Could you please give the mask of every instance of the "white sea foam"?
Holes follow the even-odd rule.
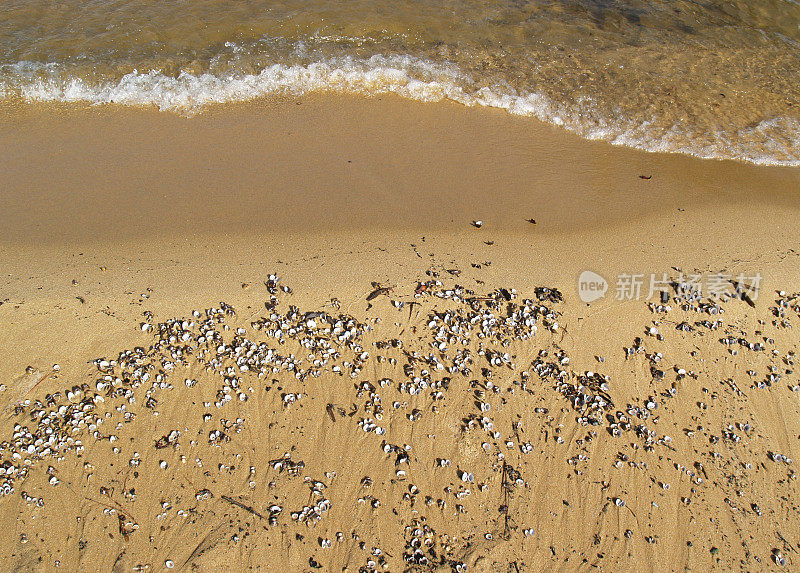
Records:
[[[519,94],[496,87],[476,86],[471,77],[452,65],[435,63],[411,56],[376,56],[365,59],[347,57],[301,65],[274,64],[264,67],[259,74],[194,74],[183,72],[176,77],[167,75],[158,70],[128,73],[118,80],[95,83],[70,75],[61,65],[24,62],[0,67],[0,97],[19,97],[31,101],[155,106],[160,109],[189,114],[197,113],[210,104],[245,101],[271,95],[330,92],[372,95],[393,93],[406,98],[426,102],[449,100],[468,106],[478,105],[504,109],[515,115],[532,116],[542,121],[563,127],[583,137],[655,152],[683,153],[705,158],[732,159],[767,165],[800,165],[800,121],[787,118],[774,118],[735,134],[725,133],[709,134],[705,142],[695,141],[683,134],[678,126],[666,132],[651,129],[648,121],[599,117],[587,99],[566,106],[538,93]]]

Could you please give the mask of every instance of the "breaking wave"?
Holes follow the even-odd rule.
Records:
[[[653,127],[653,122],[646,119],[629,120],[623,116],[603,117],[586,97],[567,103],[557,103],[541,93],[520,93],[503,86],[481,86],[455,65],[432,62],[415,56],[375,56],[367,58],[344,57],[304,64],[289,65],[280,63],[265,66],[259,73],[230,72],[168,75],[159,70],[133,71],[116,80],[93,81],[72,75],[64,64],[44,64],[28,62],[0,65],[0,97],[42,102],[78,102],[135,106],[154,106],[161,110],[193,115],[209,105],[245,101],[273,95],[300,95],[318,92],[327,92],[366,95],[394,94],[421,102],[453,101],[468,106],[482,106],[504,109],[515,115],[534,117],[544,122],[563,127],[583,137],[654,152],[682,153],[710,159],[732,159],[764,165],[800,166],[800,121],[792,118],[773,118],[734,133],[719,132],[708,134],[700,142],[678,124],[667,130]]]

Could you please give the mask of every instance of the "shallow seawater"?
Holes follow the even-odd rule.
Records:
[[[154,106],[183,113],[201,113],[204,106],[276,94],[330,91],[366,94],[394,93],[425,101],[449,99],[465,104],[498,107],[560,125],[583,136],[655,151],[685,152],[704,157],[731,158],[759,163],[800,165],[800,3],[794,0],[711,1],[571,0],[534,1],[416,0],[330,2],[319,0],[139,0],[9,0],[0,9],[0,98],[40,101],[75,101]]]

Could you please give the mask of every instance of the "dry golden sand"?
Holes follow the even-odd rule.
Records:
[[[487,110],[379,99],[320,96],[216,108],[193,118],[122,108],[20,107],[0,114],[3,213],[0,228],[0,358],[3,458],[27,473],[3,499],[2,556],[9,569],[112,569],[251,568],[336,571],[429,569],[487,571],[605,568],[611,570],[776,569],[775,550],[794,568],[798,561],[797,487],[792,464],[769,454],[797,457],[800,422],[793,359],[799,336],[774,315],[778,290],[797,291],[800,171],[641,153],[574,138],[535,122]],[[577,299],[577,276],[589,268],[613,280],[619,272],[678,274],[682,272],[762,273],[762,291],[753,308],[738,298],[722,302],[723,315],[711,315],[673,300],[668,313],[652,312],[644,302],[604,299],[586,306]],[[353,318],[359,343],[339,341],[322,315],[313,330],[341,353],[300,380],[279,360],[251,352],[248,372],[235,363],[252,341],[315,370],[300,332],[281,342],[252,324],[273,313],[265,280],[280,274],[274,312],[295,322],[308,311]],[[481,340],[479,319],[468,342],[431,346],[443,319],[431,327],[434,313],[490,313],[502,321],[526,300],[537,326],[535,336],[524,328]],[[45,454],[15,424],[52,435],[69,451]],[[225,344],[197,339],[223,301],[234,309],[213,325]],[[323,498],[331,505],[312,526],[291,516]],[[592,413],[572,399],[579,383],[606,403]],[[492,296],[465,304],[429,294],[462,285],[464,298]],[[430,564],[412,566],[415,528],[432,541],[419,547]],[[458,349],[470,352],[469,372],[451,372]],[[629,406],[643,408],[650,397],[659,404],[646,419],[628,413]],[[69,403],[89,404],[81,425],[58,421],[77,416]],[[558,363],[563,383],[546,374],[535,361]],[[608,376],[607,391],[585,376],[587,370]],[[374,282],[394,288],[368,301]],[[551,300],[538,287],[557,288],[564,301]],[[136,367],[119,353],[140,348]],[[783,310],[792,325],[800,320],[789,301]],[[301,467],[272,463],[288,453]],[[429,386],[409,393],[415,375]],[[496,350],[513,364],[491,364]],[[436,355],[445,371],[420,360]],[[364,430],[371,419],[387,433]],[[627,356],[639,336],[644,350]],[[226,385],[233,399],[218,407]],[[517,289],[511,301],[496,289]],[[409,446],[407,463],[395,448]],[[162,369],[164,387],[152,387]],[[286,406],[289,393],[303,397]]]

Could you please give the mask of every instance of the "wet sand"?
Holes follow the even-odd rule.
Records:
[[[796,487],[792,465],[774,455],[796,454],[800,424],[791,363],[798,339],[772,312],[778,290],[797,291],[800,171],[644,153],[581,140],[528,119],[448,104],[424,105],[397,99],[320,96],[215,108],[192,118],[133,109],[32,106],[1,110],[0,127],[3,212],[0,228],[0,366],[6,406],[3,458],[30,471],[0,503],[4,516],[17,525],[2,529],[4,557],[17,568],[103,568],[220,566],[336,570],[405,569],[414,553],[413,531],[428,524],[435,553],[421,547],[430,566],[488,571],[590,568],[656,570],[707,567],[750,570],[777,566],[772,551],[797,561]],[[235,333],[312,363],[291,334],[283,345],[252,324],[271,314],[266,280],[273,272],[281,277],[275,312],[343,314],[366,326],[359,351],[348,345],[316,377],[238,372],[239,389],[202,363],[220,352],[198,340],[201,325],[222,300],[236,310],[215,326],[228,344]],[[400,389],[423,369],[412,356],[434,353],[451,366],[458,343],[433,349],[432,312],[477,312],[468,304],[426,294],[459,284],[473,292],[481,309],[503,317],[524,299],[538,300],[537,286],[558,289],[564,301],[543,302],[560,317],[538,316],[536,337],[484,343],[512,356],[513,364],[491,364],[475,331],[468,345],[474,363],[469,374],[430,370],[434,382],[450,376],[449,388]],[[720,318],[673,300],[669,313],[652,313],[645,301],[613,300],[617,274],[761,273],[762,289],[753,307],[738,299],[724,301],[723,324],[678,331],[676,325]],[[47,393],[56,405],[91,400],[102,427],[55,432],[82,440],[85,450],[43,455],[39,443],[31,454],[15,423],[34,428],[30,413],[46,407]],[[592,426],[565,387],[531,369],[541,350],[570,355],[563,367],[573,384],[589,369],[608,376],[612,403]],[[120,365],[93,363],[142,346],[153,376],[169,362],[189,364],[165,371],[165,388],[153,388]],[[607,297],[586,306],[578,299],[577,276],[589,268],[610,281]],[[290,516],[321,499],[316,487],[332,505],[313,527]],[[294,477],[272,462],[287,453],[306,464]],[[369,351],[355,378],[330,370]],[[660,404],[646,419],[628,414],[628,405],[644,409],[650,396]],[[618,411],[631,420],[631,428],[613,436]],[[386,429],[385,435],[363,430],[368,418]],[[177,334],[157,325],[182,316]],[[173,357],[175,346],[192,345],[191,357]],[[368,301],[374,282],[393,288]],[[783,378],[762,389],[757,384],[778,372]],[[647,349],[625,357],[640,336]],[[405,444],[411,447],[409,463],[396,461]],[[226,385],[233,400],[215,406]],[[523,482],[505,486],[511,468]],[[722,439],[729,424],[740,440]],[[215,429],[229,439],[209,443]],[[173,429],[182,435],[160,448]],[[508,301],[496,288],[519,293]],[[304,396],[287,406],[287,394]],[[84,383],[81,395],[65,392]]]

